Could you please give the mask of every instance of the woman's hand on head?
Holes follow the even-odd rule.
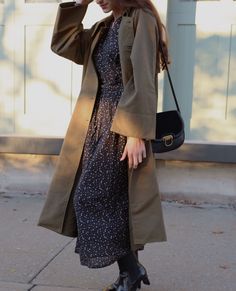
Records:
[[[75,0],[76,4],[85,5],[87,5],[91,3],[92,2],[94,1],[92,0]]]
[[[132,137],[127,137],[127,141],[121,158],[120,161],[123,161],[127,156],[128,158],[129,169],[133,168],[136,169],[139,163],[141,163],[146,156],[146,148],[143,139]]]

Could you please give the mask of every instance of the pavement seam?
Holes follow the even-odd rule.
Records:
[[[26,291],[31,291],[33,288],[37,286],[38,285],[34,284]]]
[[[46,267],[61,253],[74,239],[74,238],[72,239],[61,248],[49,261],[46,261],[48,262],[44,264],[39,270],[27,283],[29,284],[33,284],[32,282]]]

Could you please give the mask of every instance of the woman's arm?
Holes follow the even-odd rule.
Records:
[[[91,35],[93,31],[94,26],[90,29],[84,29],[83,26],[82,21],[84,17],[87,10],[88,5],[92,0],[82,0],[81,5],[75,2],[71,2],[61,3],[59,6],[55,23],[53,33],[51,44],[51,48],[53,52],[74,62],[80,64],[84,64],[84,59],[86,51],[90,45],[91,39]]]
[[[122,162],[127,156],[129,168],[137,168],[138,164],[141,163],[146,156],[145,139],[154,139],[156,131],[157,92],[157,79],[156,60],[158,47],[157,46],[159,34],[158,34],[156,21],[154,17],[150,14],[141,10],[135,20],[135,36],[131,52],[132,71],[132,75],[125,87],[124,93],[118,106],[117,113],[113,120],[113,125],[111,130],[127,136],[127,142],[122,155],[121,160]],[[120,127],[121,121],[123,121],[123,126]]]
[[[155,139],[156,129],[157,95],[157,63],[158,41],[159,36],[156,19],[152,14],[142,9],[136,10],[134,18],[136,26],[135,36],[130,53],[130,57],[132,70],[128,67],[127,75],[130,75],[128,80],[124,87],[124,91],[118,104],[112,124],[111,131],[127,136],[140,138],[150,140]]]

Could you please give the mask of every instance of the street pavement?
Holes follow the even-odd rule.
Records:
[[[146,266],[152,286],[143,286],[141,290],[148,291],[236,291],[236,209],[232,206],[184,203],[162,201],[168,241],[160,243],[154,243],[146,245],[144,251],[139,253],[140,261]],[[100,290],[116,279],[118,272],[116,264],[100,269],[90,269],[80,265],[79,255],[74,253],[75,239],[64,237],[53,232],[37,226],[37,220],[45,198],[40,195],[21,195],[16,194],[7,195],[0,192],[0,291],[21,291],[25,290],[42,291],[79,291]]]

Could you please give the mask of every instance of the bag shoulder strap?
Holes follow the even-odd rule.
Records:
[[[163,60],[164,60],[164,64],[166,69],[167,74],[171,89],[172,93],[175,103],[176,106],[178,111],[181,112],[179,106],[175,92],[173,84],[169,71],[168,67],[164,54],[161,42],[159,42],[159,44]]]

